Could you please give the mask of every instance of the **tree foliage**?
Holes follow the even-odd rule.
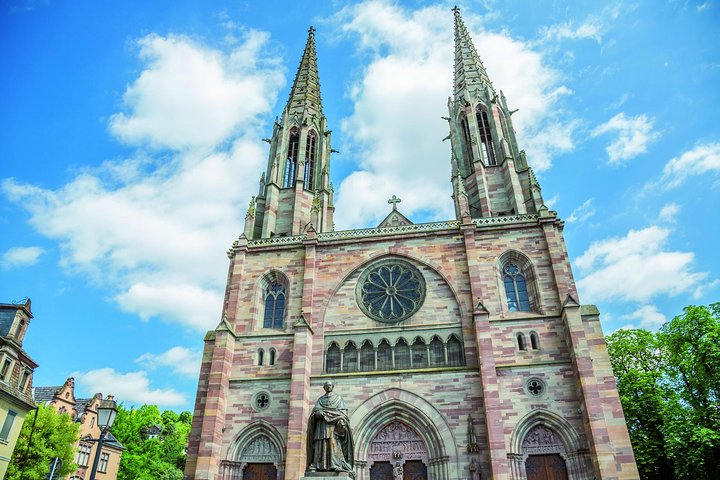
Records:
[[[50,406],[38,406],[38,408],[27,415],[23,425],[10,463],[5,478],[9,480],[19,480],[22,471],[22,480],[44,480],[51,463],[58,456],[62,462],[60,477],[66,476],[78,467],[73,463],[75,442],[79,439],[78,424],[74,423],[67,413],[59,414]],[[28,443],[36,414],[37,416],[32,437],[32,443],[28,450]]]
[[[137,409],[127,409],[121,406],[112,429],[113,434],[126,448],[121,460],[117,480],[182,480],[185,461],[185,448],[190,430],[192,418],[188,411],[178,414],[172,411],[161,412],[156,405],[144,405]],[[153,426],[157,426],[162,430],[158,438],[148,438],[147,431]]]
[[[708,306],[688,306],[683,313],[664,325],[658,333],[641,330],[620,330],[607,337],[608,348],[639,469],[642,478],[702,480],[720,478],[720,302]]]

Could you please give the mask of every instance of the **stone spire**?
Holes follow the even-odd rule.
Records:
[[[289,97],[286,110],[291,115],[295,114],[302,117],[304,113],[313,114],[321,118],[322,114],[322,109],[320,89],[315,43],[315,29],[311,26],[308,31],[308,37]]]
[[[271,137],[262,139],[270,145],[266,171],[260,180],[253,224],[246,229],[245,237],[252,239],[302,234],[310,223],[317,232],[331,231],[333,227],[333,192],[329,182],[331,147],[331,133],[322,109],[315,41],[315,29],[310,27],[306,44],[290,92],[288,101],[280,118],[275,120]]]
[[[460,10],[457,6],[453,8],[454,18],[455,55],[454,68],[454,94],[456,98],[462,96],[464,92],[471,92],[477,89],[488,89],[494,93],[493,86],[465,25],[460,14]]]
[[[453,97],[448,99],[448,119],[450,132],[453,194],[457,219],[513,215],[537,212],[543,202],[536,181],[528,167],[524,154],[518,148],[511,116],[515,112],[509,110],[504,95],[496,93],[457,7],[453,7],[455,51]]]

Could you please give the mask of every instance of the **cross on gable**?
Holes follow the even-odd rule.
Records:
[[[397,210],[397,203],[401,203],[401,199],[394,195],[388,200],[388,203],[393,205],[393,210]]]

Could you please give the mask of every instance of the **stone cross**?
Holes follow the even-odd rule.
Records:
[[[393,205],[393,210],[397,210],[397,203],[400,203],[401,201],[402,200],[394,195],[388,200],[388,204],[389,203]]]

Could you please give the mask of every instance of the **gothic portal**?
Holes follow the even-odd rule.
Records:
[[[307,474],[307,418],[328,379],[346,402],[354,443],[354,470],[356,480],[397,479],[632,479],[638,474],[595,306],[580,304],[563,237],[563,221],[544,204],[541,189],[516,140],[507,100],[492,84],[456,7],[453,11],[455,38],[454,91],[449,101],[450,161],[455,219],[418,225],[401,213],[395,196],[388,216],[375,228],[334,232],[333,186],[330,182],[331,134],[322,109],[314,35],[311,27],[287,105],[272,129],[267,167],[260,177],[258,195],[251,200],[243,231],[229,251],[230,264],[222,318],[215,331],[207,332],[184,478],[201,480],[300,479]]]

